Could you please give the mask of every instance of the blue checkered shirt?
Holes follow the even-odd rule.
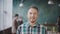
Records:
[[[25,24],[20,25],[17,30],[17,34],[46,34],[46,29],[44,27],[40,27],[40,24],[35,23],[37,24],[35,26],[31,27],[29,23],[25,23]]]

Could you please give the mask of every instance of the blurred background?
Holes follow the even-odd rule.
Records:
[[[7,32],[11,32],[9,34],[11,34],[12,23],[12,19],[13,19],[15,14],[17,14],[22,17],[23,21],[23,23],[27,22],[27,14],[28,8],[32,5],[34,5],[38,7],[39,9],[39,16],[37,21],[39,22],[37,23],[44,24],[42,25],[46,26],[48,32],[50,33],[51,31],[51,34],[52,34],[53,31],[55,33],[53,34],[57,34],[57,28],[56,23],[57,25],[57,19],[59,15],[60,17],[60,0],[0,0],[0,30],[1,34],[8,34]]]
[[[57,20],[57,18],[60,14],[60,6],[58,6],[59,2],[59,0],[52,0],[52,1],[54,4],[51,3],[50,5],[48,2],[50,0],[13,0],[13,14],[14,16],[17,12],[20,16],[22,16],[24,21],[26,22],[27,21],[27,17],[26,17],[28,9],[31,5],[34,5],[38,7],[39,9],[39,17],[38,21],[41,25],[42,24],[46,22],[50,24],[56,24]]]

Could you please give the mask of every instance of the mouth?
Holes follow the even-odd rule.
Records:
[[[30,19],[34,19],[36,18],[32,18]]]
[[[31,21],[31,23],[34,23],[34,21]]]

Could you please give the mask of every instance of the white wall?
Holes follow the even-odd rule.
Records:
[[[12,0],[0,0],[0,6],[1,4],[0,9],[0,17],[1,15],[0,20],[0,31],[6,29],[10,27],[12,27]]]
[[[3,0],[0,0],[0,30],[4,29],[3,28]]]

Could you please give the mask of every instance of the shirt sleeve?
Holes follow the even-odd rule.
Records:
[[[17,33],[15,34],[21,34],[21,26],[19,26],[17,30]]]
[[[40,30],[41,34],[47,34],[47,30],[46,30],[45,26],[41,25],[40,27],[42,28],[40,28],[41,32]]]
[[[47,34],[47,31],[44,25],[44,28],[45,34]]]
[[[45,34],[47,34],[47,31],[45,27]]]

